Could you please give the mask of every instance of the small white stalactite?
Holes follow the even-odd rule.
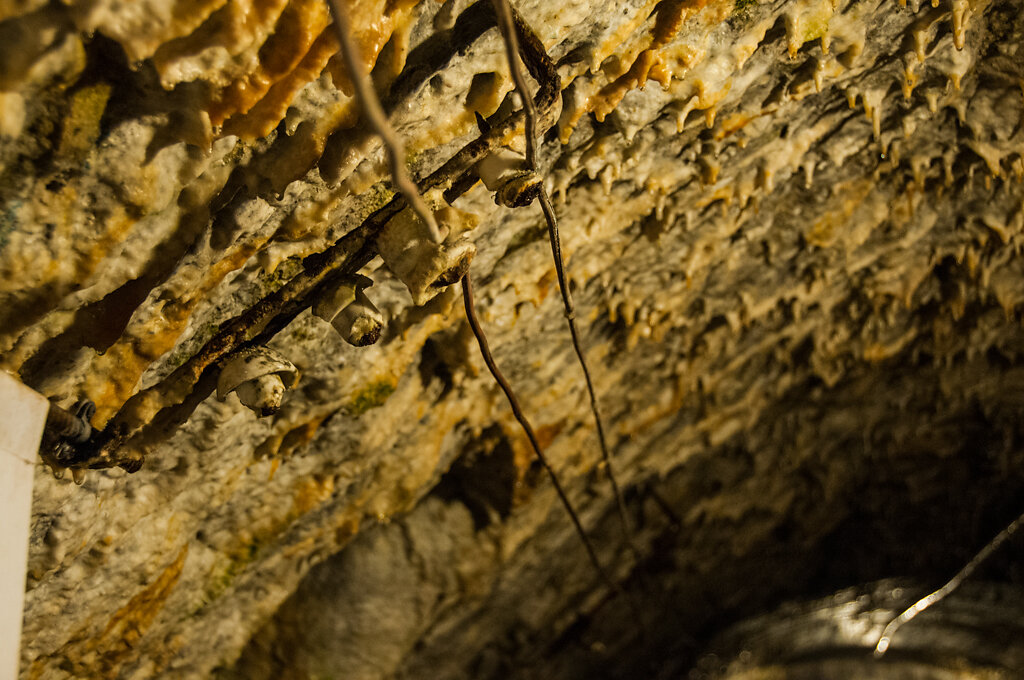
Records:
[[[968,0],[952,0],[952,8],[951,12],[954,38],[954,45],[957,50],[962,50],[966,43],[966,33],[970,10]]]
[[[425,304],[446,288],[461,279],[469,267],[476,250],[472,242],[463,233],[479,224],[476,216],[454,208],[442,206],[431,214],[446,233],[445,241],[438,243],[432,239],[430,229],[417,212],[408,207],[390,220],[381,230],[377,239],[377,249],[388,268],[408,289],[416,305]]]
[[[261,417],[272,415],[280,409],[284,393],[298,382],[298,371],[294,365],[278,353],[266,347],[255,347],[241,350],[226,363],[219,376],[217,387],[217,397],[223,402],[232,391],[236,393],[241,403]]]
[[[373,285],[373,281],[366,276],[357,275],[350,278],[344,279],[327,288],[318,298],[312,308],[313,315],[330,323],[342,338],[351,345],[358,347],[372,345],[378,341],[382,332],[384,321],[383,316],[366,294],[365,290]]]

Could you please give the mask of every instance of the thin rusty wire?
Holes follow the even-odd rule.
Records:
[[[543,452],[532,427],[527,418],[511,386],[497,365],[490,350],[488,341],[476,313],[471,278],[468,272],[462,279],[464,305],[468,322],[475,337],[482,356],[491,374],[502,390],[510,406],[514,416],[527,436],[534,453],[548,474],[562,504],[572,520],[576,531],[586,550],[591,563],[602,580],[613,592],[622,593],[621,587],[611,579],[601,564],[592,543],[586,533],[580,520],[554,470]]]
[[[575,319],[575,308],[565,270],[557,219],[543,182],[540,182],[539,201],[548,226],[549,240],[555,265],[557,278],[573,346],[584,376],[592,412],[595,422],[602,458],[615,498],[624,538],[628,546],[635,551],[632,535],[623,497],[614,470],[591,374],[583,352]],[[525,115],[524,132],[526,143],[526,158],[528,169],[536,174],[538,167],[536,152],[536,109],[519,65],[519,47],[511,8],[507,0],[492,0],[503,41],[511,75],[522,101]]]
[[[893,637],[902,626],[908,623],[919,614],[944,599],[955,591],[986,560],[1008,540],[1020,527],[1024,520],[1024,514],[1021,514],[998,534],[965,566],[950,580],[940,588],[919,600],[896,617],[889,621],[883,631],[875,648],[874,653],[875,658],[881,658],[891,646]]]
[[[440,234],[432,215],[405,171],[404,149],[387,122],[381,106],[367,75],[363,73],[352,43],[347,18],[341,8],[338,0],[328,0],[332,11],[342,52],[361,107],[368,120],[382,139],[388,152],[393,180],[409,204],[432,230],[436,241],[441,242]],[[468,273],[463,278],[463,289],[467,315],[485,361],[491,373],[507,397],[517,420],[527,435],[535,454],[547,471],[562,503],[569,514],[577,532],[586,549],[591,562],[603,580],[615,591],[619,588],[603,569],[575,511],[555,473],[542,452],[532,428],[522,411],[511,387],[495,363],[482,329],[476,316],[472,295],[471,280]],[[531,99],[530,108],[526,115],[530,125],[535,120],[536,112]]]
[[[333,21],[348,75],[353,86],[361,109],[368,122],[383,141],[389,161],[391,174],[395,185],[413,210],[428,227],[431,237],[435,243],[441,243],[443,238],[432,212],[426,204],[406,171],[406,159],[403,145],[397,138],[386,117],[369,76],[364,70],[351,37],[351,29],[347,17],[338,0],[327,0],[333,16]]]

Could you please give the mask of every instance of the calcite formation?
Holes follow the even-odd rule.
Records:
[[[874,578],[950,574],[1022,498],[1021,306],[1024,292],[1024,7],[1019,0],[626,0],[516,1],[528,48],[546,52],[549,72],[529,62],[541,110],[540,175],[556,206],[580,324],[635,532],[632,549],[623,548],[582,382],[564,326],[551,255],[538,207],[506,208],[473,176],[475,161],[523,152],[523,124],[489,1],[347,0],[358,49],[406,150],[411,172],[466,239],[481,315],[493,347],[609,571],[630,597],[609,593],[590,567],[569,522],[477,354],[454,285],[413,298],[377,254],[376,236],[403,233],[380,142],[361,119],[323,0],[9,0],[0,2],[0,366],[62,406],[91,399],[103,445],[82,455],[83,485],[40,462],[36,476],[21,678],[292,678],[683,677],[701,642],[731,618],[810,588],[845,587]],[[246,348],[266,343],[302,373],[276,413],[260,419],[236,400],[212,398],[219,369]],[[333,284],[358,272],[375,283],[367,294],[386,321],[377,344],[354,348],[310,310]],[[944,525],[956,551],[930,537]],[[482,152],[478,115],[493,129]]]

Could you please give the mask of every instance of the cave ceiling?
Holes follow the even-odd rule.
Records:
[[[555,207],[578,323],[633,537],[626,545],[568,329],[539,205],[498,205],[477,161],[525,151],[523,117],[490,1],[343,0],[358,54],[407,153],[406,167],[471,266],[480,323],[615,588],[601,579],[475,345],[455,279],[415,289],[418,266],[381,142],[364,120],[323,0],[0,0],[0,366],[66,410],[87,399],[95,405],[90,442],[43,453],[35,477],[21,678],[454,678],[713,677],[689,670],[711,639],[729,625],[794,598],[810,598],[884,579],[937,588],[1024,507],[1024,256],[1024,5],[1018,0],[516,0],[523,54],[538,112],[538,174]],[[256,366],[281,379],[280,409],[245,407],[267,396],[239,386]],[[367,300],[382,323],[358,334],[322,309]],[[1024,549],[1012,547],[990,578],[1019,587]],[[992,673],[1023,673],[1020,653]]]

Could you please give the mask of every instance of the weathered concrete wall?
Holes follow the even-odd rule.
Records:
[[[23,653],[23,677],[205,677],[219,667],[224,677],[507,677],[546,668],[553,678],[635,671],[645,649],[665,656],[737,613],[807,587],[952,568],[1000,520],[1020,487],[1022,232],[1024,228],[1024,28],[1019,0],[942,0],[937,4],[828,0],[515,3],[556,63],[562,88],[541,150],[618,471],[639,529],[636,555],[622,549],[581,380],[568,340],[539,209],[501,209],[478,184],[453,204],[476,216],[474,278],[491,343],[611,571],[633,591],[654,631],[639,643],[628,608],[599,585],[553,492],[477,355],[454,287],[419,309],[377,258],[362,267],[360,223],[391,197],[379,144],[358,121],[322,2],[316,1],[0,2],[0,364],[64,406],[88,397],[99,407],[93,425],[123,437],[110,455],[143,468],[89,471],[82,486],[37,470]],[[474,111],[499,121],[516,107],[488,3],[442,2],[350,3],[363,52],[419,177],[425,177],[477,136]],[[212,352],[231,332],[249,341],[262,329],[303,374],[279,414],[259,420],[232,397],[222,403],[211,396],[219,360]],[[308,312],[316,286],[301,287],[336,242],[347,263],[375,279],[370,294],[389,320],[379,344],[356,350]],[[933,546],[948,562],[907,556],[915,526],[944,526],[960,551]],[[881,533],[858,569],[850,550],[837,548],[867,526]],[[931,522],[919,509],[959,482],[965,497]],[[975,510],[989,523],[958,524]]]

